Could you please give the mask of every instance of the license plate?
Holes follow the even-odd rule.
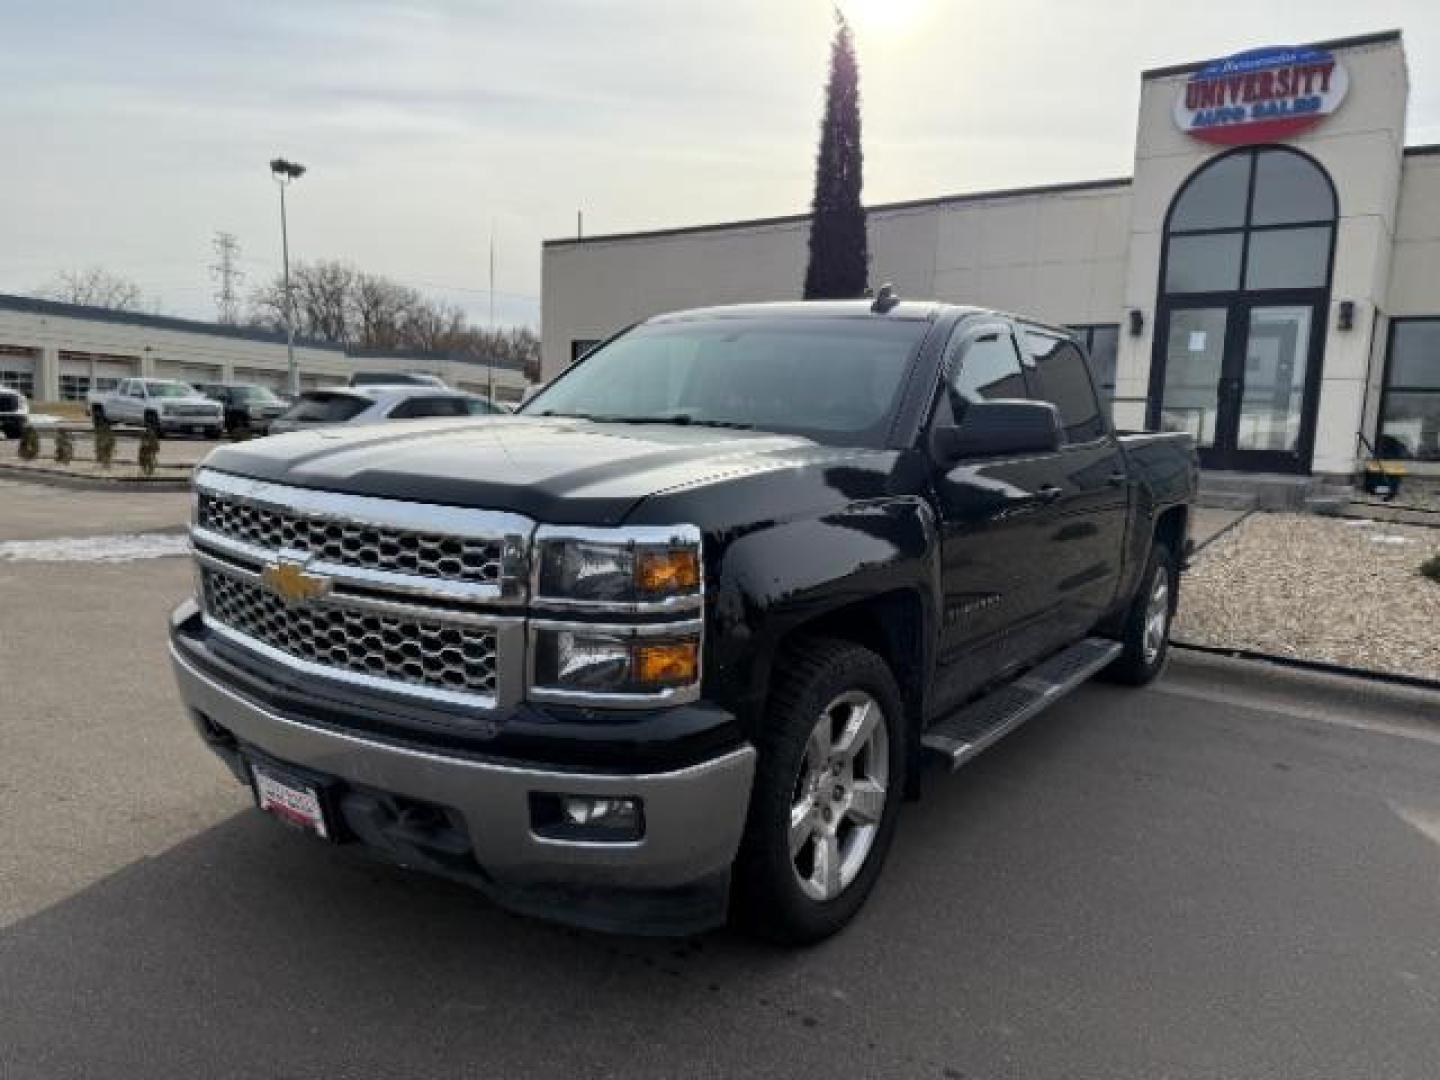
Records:
[[[258,766],[252,766],[257,804],[261,810],[268,812],[288,824],[327,839],[330,835],[325,819],[318,791],[312,787],[275,775]]]
[[[192,425],[191,430],[193,434],[203,434],[206,430],[205,426],[201,425]]]

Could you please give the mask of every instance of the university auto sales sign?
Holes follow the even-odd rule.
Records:
[[[1234,145],[1288,138],[1312,126],[1339,107],[1348,89],[1348,73],[1336,58],[1324,49],[1270,47],[1246,51],[1208,64],[1192,75],[1174,104],[1174,117],[1181,130],[1207,142]]]

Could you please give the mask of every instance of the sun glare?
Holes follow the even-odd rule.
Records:
[[[921,18],[934,0],[840,0],[839,7],[858,32],[870,33],[899,32],[912,28]]]

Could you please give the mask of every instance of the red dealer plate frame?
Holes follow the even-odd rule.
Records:
[[[261,765],[251,763],[252,782],[257,807],[288,825],[326,840],[332,839],[332,833],[327,822],[319,789]]]

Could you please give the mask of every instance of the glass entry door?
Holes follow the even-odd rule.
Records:
[[[1219,304],[1172,304],[1165,313],[1158,425],[1163,430],[1188,431],[1195,439],[1205,468],[1304,473],[1309,467],[1323,319],[1322,301],[1312,296],[1274,297],[1262,300],[1247,298]]]

